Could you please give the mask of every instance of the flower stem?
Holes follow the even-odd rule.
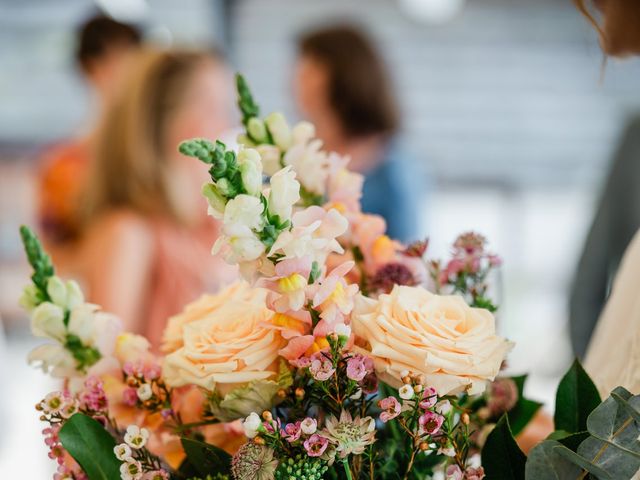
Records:
[[[353,480],[352,477],[352,476],[348,462],[348,457],[347,457],[342,460],[343,466],[345,470],[347,480]]]

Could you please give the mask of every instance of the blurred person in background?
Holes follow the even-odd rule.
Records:
[[[307,32],[298,39],[298,56],[295,68],[294,86],[298,108],[306,119],[315,124],[318,137],[323,140],[326,149],[351,157],[349,167],[365,175],[362,203],[363,211],[381,215],[386,220],[390,236],[405,242],[416,240],[420,233],[418,227],[418,209],[424,207],[421,203],[420,194],[426,193],[427,178],[420,173],[419,165],[400,148],[397,136],[399,125],[399,108],[392,87],[389,74],[381,56],[365,33],[357,28],[349,25],[338,25]]]
[[[179,154],[177,147],[182,140],[195,137],[221,138],[230,126],[233,94],[231,77],[221,58],[206,53],[183,51],[143,51],[131,62],[134,66],[108,111],[96,138],[96,155],[87,180],[87,189],[82,201],[85,224],[81,262],[89,300],[120,316],[127,330],[146,335],[154,347],[158,347],[167,319],[205,291],[214,291],[236,278],[236,271],[217,258],[212,257],[210,251],[217,235],[217,224],[206,215],[206,202],[201,195],[201,187],[208,177],[206,166]]]
[[[91,154],[94,132],[86,129],[79,137],[63,142],[46,152],[40,177],[38,215],[43,238],[52,253],[57,264],[65,269],[73,256],[74,244],[78,239],[80,227],[76,209]],[[96,98],[97,107],[93,117],[97,119],[108,106],[115,94],[126,70],[128,60],[132,52],[138,48],[141,42],[141,34],[136,27],[102,16],[96,16],[85,22],[78,31],[77,38],[76,59],[79,69]],[[89,121],[89,128],[94,128],[99,121]]]
[[[640,191],[637,187],[640,177],[640,116],[629,123],[618,147],[584,246],[570,294],[570,328],[572,344],[575,353],[578,357],[583,358],[610,291],[611,284],[625,252],[640,225]]]

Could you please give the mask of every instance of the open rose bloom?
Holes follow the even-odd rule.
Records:
[[[115,440],[115,448],[98,461],[106,469],[115,462],[122,478],[173,478],[180,463],[202,473],[194,443],[213,452],[217,446],[232,452],[245,442],[225,471],[207,471],[216,478],[264,479],[289,478],[293,471],[305,472],[306,478],[319,478],[333,468],[353,479],[377,448],[378,429],[399,423],[414,449],[424,452],[455,450],[457,435],[470,435],[460,424],[460,412],[440,408],[457,394],[479,395],[496,376],[511,344],[496,334],[493,313],[469,306],[462,296],[440,296],[426,290],[428,263],[423,258],[427,242],[406,246],[386,236],[384,219],[360,210],[362,177],[348,170],[348,159],[324,150],[311,125],[305,122],[290,128],[282,114],[272,114],[263,119],[242,77],[237,79],[244,129],[237,151],[228,151],[223,143],[197,139],[182,143],[179,151],[207,163],[211,179],[203,188],[211,216],[223,226],[212,252],[238,267],[244,278],[215,294],[205,294],[168,320],[161,345],[151,345],[144,338],[121,331],[120,322],[85,302],[77,285],[59,280],[36,239],[25,229],[22,236],[34,271],[34,284],[26,289],[21,303],[31,312],[33,333],[50,341],[31,355],[32,362],[65,381],[63,391],[38,405],[50,427],[52,458],[61,458],[59,478],[80,478],[91,470],[77,444],[69,443],[65,424],[91,421]],[[420,471],[423,458],[400,457],[399,468]],[[455,457],[455,467],[465,472],[467,448]],[[161,350],[163,358],[150,352]]]

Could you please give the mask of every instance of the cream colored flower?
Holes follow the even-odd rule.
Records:
[[[495,377],[506,354],[512,347],[511,343],[495,334],[495,323],[493,315],[486,310],[469,307],[460,296],[435,296],[421,287],[396,286],[390,294],[382,295],[376,300],[359,296],[352,317],[352,328],[365,353],[374,359],[376,370],[382,380],[396,387],[401,385],[401,371],[406,370],[425,375],[427,385],[434,387],[440,396],[465,390],[472,394],[483,392],[487,381]]]
[[[242,225],[254,230],[258,230],[261,228],[263,221],[262,215],[264,207],[259,198],[249,195],[243,194],[238,195],[227,203],[224,213],[225,234],[228,226]]]
[[[31,319],[31,331],[34,336],[49,338],[64,343],[67,331],[64,322],[64,309],[57,305],[49,302],[43,302],[33,311]]]
[[[253,196],[258,196],[260,193],[262,185],[262,163],[259,153],[254,149],[241,149],[238,154],[237,160],[243,184],[247,193]]]
[[[217,314],[218,310],[226,304],[238,302],[245,302],[252,303],[258,306],[265,306],[267,291],[264,289],[251,287],[249,283],[245,281],[237,281],[214,295],[207,294],[203,295],[197,300],[187,305],[182,312],[170,318],[163,334],[162,347],[162,351],[167,354],[176,351],[184,345],[183,338],[184,330],[184,326],[195,321],[202,320]]]
[[[293,206],[299,201],[300,197],[299,193],[300,189],[300,185],[296,179],[296,174],[291,169],[291,167],[286,167],[271,177],[270,182],[271,188],[269,196],[269,213],[273,215],[278,215],[281,221],[289,220],[292,215]]]
[[[286,151],[290,147],[292,140],[292,133],[285,117],[281,112],[273,112],[265,118],[265,123],[275,143],[282,151]]]
[[[226,302],[219,308],[199,320],[192,321],[183,325],[183,346],[167,356],[163,366],[163,375],[167,384],[173,387],[194,384],[222,394],[253,381],[268,379],[274,375],[277,368],[278,350],[283,347],[283,341],[278,331],[270,327],[273,314],[265,305],[255,302],[238,300],[233,302]]]

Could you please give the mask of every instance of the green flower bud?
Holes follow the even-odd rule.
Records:
[[[215,185],[211,183],[203,184],[202,190],[202,194],[207,200],[211,209],[209,213],[216,218],[222,218],[226,205],[227,201],[225,197],[220,193],[219,189]]]
[[[34,284],[30,284],[25,287],[19,301],[20,306],[29,312],[33,311],[42,301],[39,295],[39,290]]]
[[[267,141],[268,136],[266,127],[263,121],[256,117],[252,117],[247,124],[247,131],[249,135],[253,140],[259,144]]]

